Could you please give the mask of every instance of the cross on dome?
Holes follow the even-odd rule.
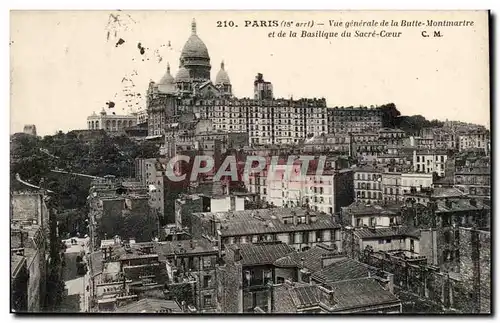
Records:
[[[191,26],[192,28],[192,34],[195,35],[196,35],[196,22],[194,18],[193,18]]]

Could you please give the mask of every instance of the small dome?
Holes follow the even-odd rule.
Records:
[[[171,74],[170,73],[170,66],[171,65],[167,64],[167,70],[165,74],[156,86],[157,86],[158,91],[164,93],[171,93],[175,92],[175,81]]]
[[[174,83],[174,79],[170,72],[170,66],[167,62],[167,70],[163,77],[161,79],[158,83],[159,85],[172,84]]]
[[[181,58],[201,58],[210,59],[207,48],[203,41],[200,39],[196,33],[196,23],[193,18],[192,27],[192,34],[187,41],[184,46],[181,53]]]
[[[190,78],[189,71],[183,66],[181,66],[181,67],[178,71],[175,78],[175,82],[190,82],[191,79]]]
[[[229,77],[227,73],[224,68],[224,63],[222,60],[221,64],[221,68],[217,74],[215,84],[231,84],[230,81]]]

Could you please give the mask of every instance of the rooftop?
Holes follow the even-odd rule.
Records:
[[[489,203],[479,200],[473,199],[464,198],[460,199],[451,199],[447,202],[444,200],[437,200],[437,208],[436,212],[446,212],[465,211],[472,210],[485,209],[489,210],[491,208]]]
[[[275,298],[275,303],[280,303],[278,313],[292,313],[302,308],[319,306],[320,298],[320,291],[316,285],[303,284],[294,282],[293,284],[287,282],[285,283],[274,287]]]
[[[435,188],[428,189],[424,189],[418,192],[412,193],[407,193],[407,195],[422,197],[436,198],[438,199],[443,198],[460,197],[464,197],[467,195],[459,190],[460,189],[449,187],[433,187]]]
[[[155,245],[155,251],[158,255],[160,260],[164,260],[166,257],[179,255],[182,254],[186,255],[193,254],[214,253],[218,253],[218,248],[209,243],[207,240],[201,239],[194,240],[183,240],[164,242],[160,242]]]
[[[363,215],[378,214],[395,215],[401,210],[402,204],[397,203],[393,203],[385,205],[371,204],[367,204],[361,201],[356,201],[346,207],[342,208],[343,211],[353,215]]]
[[[371,267],[358,261],[345,257],[339,258],[334,262],[317,272],[312,275],[311,278],[322,283],[329,283],[338,281],[368,277],[371,271]]]
[[[420,149],[416,148],[415,151],[417,155],[447,155],[447,153],[445,150],[435,149],[426,149],[424,148]]]
[[[115,311],[118,313],[182,313],[181,307],[179,305],[176,301],[170,300],[150,298],[145,298],[140,300],[139,300],[120,307]]]
[[[221,223],[221,227],[220,232],[223,237],[256,234],[287,232],[340,228],[340,224],[334,222],[333,218],[329,215],[323,214],[302,208],[272,208],[268,209],[245,210],[239,211],[217,212],[212,213],[208,212],[192,213],[194,215],[207,220],[214,220]],[[294,225],[292,219],[295,213],[296,217],[305,218],[308,214],[311,220],[309,223],[300,223]]]
[[[292,313],[300,309],[305,309],[313,307],[326,307],[328,312],[337,312],[358,309],[362,310],[374,306],[400,302],[396,296],[381,286],[375,278],[370,278],[366,277],[336,282],[329,284],[323,289],[317,285],[313,285],[298,283],[290,283],[288,282],[274,287],[275,296],[274,301],[279,304],[277,312],[288,313]],[[329,300],[327,305],[323,303],[328,299],[320,296],[329,290],[333,292],[333,303]]]
[[[337,303],[334,307],[334,311],[351,310],[349,309],[363,308],[390,303],[397,303],[401,301],[393,294],[389,291],[383,288],[375,278],[370,278],[366,277],[356,279],[340,281],[328,284],[328,287],[332,289]]]
[[[409,236],[419,238],[421,233],[417,230],[405,227],[393,227],[391,228],[378,228],[372,229],[368,228],[356,229],[355,231],[355,235],[362,239],[369,238],[383,238],[388,237],[405,236]]]
[[[372,165],[360,165],[354,168],[353,169],[354,172],[373,172],[378,173],[383,172],[383,168],[374,166]]]
[[[273,264],[277,267],[283,267],[281,268],[289,267],[306,268],[313,273],[322,269],[322,257],[337,254],[328,247],[321,244],[319,244],[306,251],[300,252],[295,252],[295,251],[290,254],[276,260]]]
[[[283,243],[265,243],[261,244],[253,244],[231,245],[227,247],[233,250],[240,249],[241,261],[243,266],[264,265],[271,265],[278,259],[294,251],[294,249],[288,245]]]

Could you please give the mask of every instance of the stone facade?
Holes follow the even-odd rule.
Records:
[[[460,248],[459,261],[459,271],[467,291],[469,297],[472,298],[472,302],[465,304],[468,313],[491,313],[491,255],[491,239],[490,232],[478,230],[471,228],[460,227],[458,231],[459,233],[459,244]]]

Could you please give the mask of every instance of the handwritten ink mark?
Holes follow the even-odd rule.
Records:
[[[118,46],[123,44],[124,42],[125,44],[125,39],[124,41],[121,37],[117,42],[115,46],[115,47],[119,47]]]

